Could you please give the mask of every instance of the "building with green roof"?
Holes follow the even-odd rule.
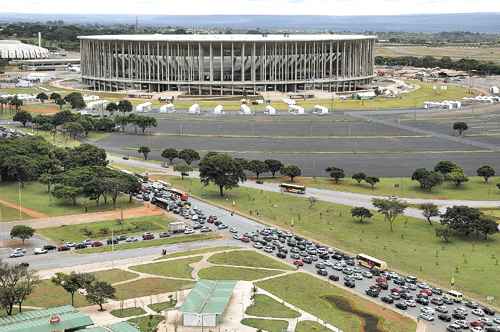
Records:
[[[199,326],[206,327],[216,327],[220,322],[228,304],[232,296],[236,281],[222,281],[200,280],[190,292],[180,309],[183,317],[183,326],[197,327]]]

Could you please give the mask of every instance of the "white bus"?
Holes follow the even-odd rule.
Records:
[[[358,264],[367,268],[372,269],[376,269],[380,271],[384,271],[388,269],[387,263],[383,261],[365,254],[358,254],[357,256]]]
[[[445,292],[444,297],[445,297],[457,303],[462,301],[463,299],[463,294],[459,292],[452,290]]]

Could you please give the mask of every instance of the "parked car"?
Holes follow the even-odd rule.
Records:
[[[443,313],[442,313],[438,315],[438,319],[439,319],[446,322],[451,322],[452,319],[451,315]]]
[[[48,252],[48,250],[41,248],[36,248],[34,249],[33,250],[33,254],[38,255],[43,254],[47,254]]]
[[[301,260],[295,260],[293,263],[294,265],[299,267],[304,266],[304,262]]]
[[[170,237],[172,235],[168,232],[161,232],[160,234],[159,232],[159,237],[162,238]]]
[[[103,246],[103,243],[99,241],[95,241],[92,243],[92,247],[99,247]]]
[[[323,276],[328,276],[328,274],[326,270],[327,269],[318,269],[317,272],[318,275]]]
[[[339,279],[340,279],[338,275],[332,274],[329,276],[329,279],[332,281],[339,281]]]
[[[420,315],[419,313],[419,318],[423,319],[427,321],[434,321],[434,317],[431,315],[425,313],[421,313]]]
[[[381,298],[382,301],[386,303],[390,304],[394,303],[394,301],[391,297],[387,296],[385,296]]]
[[[57,249],[57,251],[61,252],[63,251],[67,251],[71,250],[71,248],[65,245],[61,245],[63,246],[59,246]]]
[[[57,247],[53,245],[49,245],[51,244],[47,245],[44,245],[43,248],[44,249],[49,251],[57,249]]]
[[[396,308],[397,308],[401,310],[406,310],[408,309],[408,305],[404,302],[398,302],[395,304]]]

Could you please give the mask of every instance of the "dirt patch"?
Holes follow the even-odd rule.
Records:
[[[42,104],[29,104],[25,105],[24,109],[29,112],[33,113],[42,114],[54,114],[60,111],[59,107],[57,105],[50,103],[46,103]]]
[[[340,310],[351,313],[359,317],[363,322],[363,331],[368,332],[386,332],[386,331],[378,327],[379,319],[378,317],[374,316],[363,311],[359,311],[351,305],[350,301],[345,299],[341,297],[327,296],[323,296],[322,298],[336,306]]]
[[[17,210],[21,209],[21,212],[33,218],[45,218],[49,216],[45,214],[28,208],[22,207],[22,205],[20,209],[19,205],[3,200],[0,199],[0,204]]]

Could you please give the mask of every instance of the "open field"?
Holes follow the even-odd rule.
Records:
[[[25,183],[24,187],[21,191],[21,200],[22,206],[45,214],[49,216],[56,216],[76,214],[87,212],[93,212],[104,211],[114,209],[110,201],[107,205],[101,203],[98,208],[95,203],[83,198],[79,198],[75,207],[71,203],[59,200],[47,194],[47,189],[46,185],[36,182]],[[14,204],[19,204],[19,186],[16,181],[15,183],[0,183],[0,199],[7,201]],[[136,202],[129,203],[128,196],[123,195],[118,198],[116,208],[128,208],[140,206]]]
[[[295,184],[302,184],[309,187],[364,194],[371,195],[388,196],[393,195],[404,198],[411,198],[465,200],[500,200],[500,190],[495,186],[500,181],[500,177],[491,178],[488,184],[485,184],[483,178],[475,176],[471,176],[467,182],[458,187],[451,183],[446,182],[440,186],[433,188],[430,192],[420,189],[419,183],[408,177],[404,178],[381,178],[379,182],[372,191],[370,185],[365,182],[358,184],[357,181],[347,178],[336,183],[333,179],[322,177],[307,178],[301,177],[295,179]],[[264,181],[283,182],[289,183],[289,178],[263,178]]]
[[[59,106],[51,102],[48,102],[44,103],[32,103],[23,105],[22,108],[23,110],[31,113],[40,114],[53,114],[59,112],[60,110]]]
[[[286,331],[286,330],[288,326],[288,322],[287,321],[279,320],[270,320],[250,318],[246,318],[241,321],[242,325],[246,325],[254,328],[258,330],[262,330],[270,332],[279,332]]]
[[[200,256],[196,256],[194,257],[189,257],[189,258],[170,260],[165,262],[153,263],[142,265],[138,265],[130,268],[135,271],[167,277],[191,279],[193,268],[189,265],[200,261],[202,257]]]
[[[274,278],[257,283],[257,286],[266,290],[301,309],[306,311],[325,321],[332,323],[340,329],[344,331],[389,332],[406,332],[415,331],[416,326],[415,322],[391,310],[386,310],[377,304],[367,301],[329,283],[304,273],[296,273],[286,276]]]
[[[168,225],[173,219],[163,215],[157,216],[148,216],[125,219],[123,221],[117,220],[111,220],[75,225],[66,225],[57,227],[40,229],[38,233],[49,239],[62,243],[65,242],[80,242],[89,239],[97,240],[110,238],[113,233],[114,236],[125,235],[140,235],[145,232],[155,232],[168,230]]]
[[[252,250],[241,250],[222,253],[217,253],[209,257],[208,262],[219,265],[230,265],[251,267],[262,268],[277,269],[286,270],[295,270],[295,268],[287,264],[280,262],[273,258],[268,257],[260,253],[256,252]]]
[[[142,315],[146,313],[142,308],[138,307],[134,308],[132,308],[116,309],[111,311],[110,313],[114,316],[120,318],[124,318],[129,317]]]
[[[121,300],[159,294],[192,288],[194,286],[194,282],[179,280],[156,278],[145,278],[115,286],[116,292],[116,299]]]
[[[139,276],[137,274],[119,269],[112,269],[110,270],[106,270],[90,273],[95,276],[98,280],[107,282],[112,284],[125,281],[133,279]]]
[[[439,47],[417,46],[387,46],[379,45],[376,49],[376,55],[379,56],[398,57],[403,56],[418,56],[416,57],[431,56],[438,58],[448,56],[455,60],[459,60],[463,58],[470,58],[482,61],[491,61],[500,64],[500,47],[475,47],[455,46]]]
[[[213,247],[198,249],[191,250],[187,251],[171,253],[161,257],[160,257],[155,260],[162,260],[172,258],[187,256],[215,252],[227,250],[238,249],[241,247],[231,246],[222,246],[220,247]]]
[[[70,294],[66,292],[63,288],[54,284],[49,280],[42,280],[40,284],[35,288],[33,292],[26,300],[22,305],[29,306],[35,306],[44,308],[60,306],[71,304],[71,298]],[[89,304],[83,296],[76,292],[74,298],[74,303],[75,307],[79,307],[88,306]]]
[[[390,267],[446,287],[454,273],[456,288],[478,298],[483,299],[487,296],[494,296],[496,306],[500,304],[500,291],[495,282],[500,269],[497,257],[491,254],[500,250],[500,235],[492,236],[486,241],[453,238],[450,243],[444,243],[436,237],[434,228],[424,221],[402,216],[396,222],[394,232],[389,232],[389,225],[380,214],[375,214],[371,221],[360,224],[352,219],[349,207],[319,201],[311,208],[308,199],[278,193],[274,193],[245,188],[238,188],[228,192],[225,198],[219,198],[217,188],[211,186],[203,187],[199,180],[170,178],[170,182],[175,186],[186,190],[197,196],[233,210],[232,201],[236,202],[235,209],[247,215],[259,214],[259,218],[268,223],[290,230],[332,246],[355,253],[362,252],[387,261]]]
[[[128,322],[136,326],[142,332],[148,332],[155,328],[161,322],[165,319],[165,317],[160,315],[148,315],[146,316],[139,317],[133,318],[128,320]]]
[[[142,248],[154,247],[158,246],[189,242],[209,240],[218,238],[219,236],[215,234],[196,234],[192,235],[178,236],[175,237],[136,242],[119,244],[112,246],[105,246],[99,247],[82,249],[75,252],[81,254],[86,254],[108,252],[114,250],[124,250]]]
[[[256,294],[254,298],[254,303],[246,309],[245,313],[248,315],[260,317],[285,318],[296,318],[300,316],[300,313],[296,311],[291,309],[270,297],[266,295],[260,294]]]
[[[7,222],[17,220],[21,220],[29,218],[30,217],[26,214],[22,212],[20,213],[18,209],[16,209],[2,205],[0,202],[0,222]]]
[[[296,332],[332,332],[331,330],[326,328],[320,324],[316,322],[312,321],[300,321],[297,325],[295,331]]]
[[[228,267],[220,266],[215,266],[211,267],[205,268],[199,271],[198,276],[200,279],[219,280],[238,280],[251,281],[260,279],[283,273],[284,271],[265,270],[261,270],[252,268]]]
[[[157,312],[158,313],[162,312],[162,311],[174,308],[176,304],[176,302],[174,299],[171,303],[171,301],[157,303],[148,305],[149,308]]]

